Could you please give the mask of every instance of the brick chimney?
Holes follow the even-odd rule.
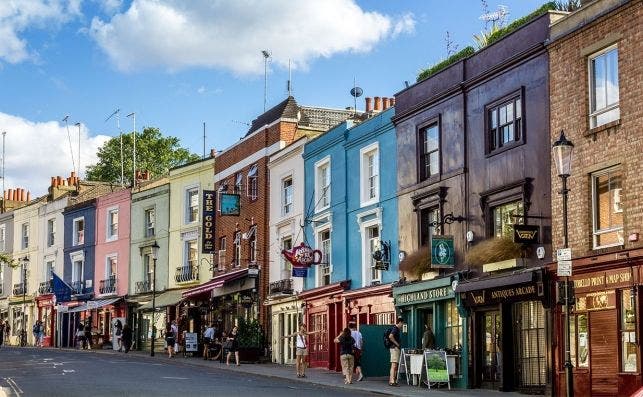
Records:
[[[373,110],[377,112],[382,110],[381,105],[382,105],[381,98],[382,97],[377,96],[375,97],[374,98],[374,108]]]
[[[372,112],[373,108],[372,107],[372,98],[368,97],[366,97],[365,100],[365,112],[368,113]]]

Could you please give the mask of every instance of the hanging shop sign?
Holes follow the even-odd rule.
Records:
[[[513,236],[513,242],[521,244],[537,244],[539,241],[539,226],[535,225],[529,225],[513,224],[514,231]]]
[[[463,298],[468,306],[477,306],[493,304],[512,301],[535,300],[542,299],[544,292],[542,283],[532,283],[530,284],[523,284],[497,288],[470,291],[461,293],[461,298]]]
[[[203,190],[202,232],[202,253],[209,254],[215,253],[214,236],[215,225],[216,191],[210,190]]]
[[[220,193],[220,211],[222,216],[240,216],[240,195],[231,193]]]
[[[290,251],[286,250],[282,250],[282,255],[295,267],[307,267],[321,263],[322,258],[322,254],[320,250],[314,250],[309,246],[305,243],[303,241],[299,246],[293,247]]]
[[[433,235],[431,238],[431,267],[436,268],[453,268],[455,264],[454,240],[452,236]]]

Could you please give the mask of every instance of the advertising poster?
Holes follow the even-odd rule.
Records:
[[[447,362],[446,352],[437,350],[425,350],[424,354],[427,378],[430,383],[449,383],[449,374]]]

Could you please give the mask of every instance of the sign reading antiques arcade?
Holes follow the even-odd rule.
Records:
[[[540,300],[542,297],[542,287],[535,283],[523,284],[496,288],[463,292],[461,296],[468,306],[479,306],[510,301],[535,300]]]
[[[209,254],[215,253],[214,239],[216,200],[216,192],[211,190],[203,190],[202,231],[202,253]]]
[[[433,235],[431,238],[431,268],[453,268],[455,264],[454,240],[452,236]]]

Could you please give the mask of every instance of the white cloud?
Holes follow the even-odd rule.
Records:
[[[34,57],[28,48],[28,43],[22,36],[25,30],[32,28],[51,28],[67,22],[81,14],[80,4],[82,0],[45,0],[11,1],[0,1],[0,60],[10,63],[18,63]]]
[[[2,131],[6,131],[5,189],[20,187],[32,191],[32,196],[44,194],[49,186],[51,176],[67,176],[73,170],[67,129],[63,123],[57,121],[39,122],[34,122],[15,116],[0,112],[0,124]],[[85,126],[81,124],[81,177],[84,176],[84,170],[87,165],[95,163],[97,159],[96,154],[98,148],[110,138],[103,135],[91,136]],[[76,166],[78,166],[78,128],[72,124],[69,127]]]
[[[209,0],[133,0],[129,8],[106,21],[94,16],[89,32],[119,70],[129,71],[150,67],[160,67],[175,70],[190,67],[224,68],[238,74],[259,74],[263,72],[263,60],[260,50],[269,49],[276,64],[286,67],[290,58],[295,68],[305,68],[314,59],[347,52],[368,52],[382,40],[413,31],[416,22],[411,14],[395,17],[362,10],[353,0],[299,1],[283,0],[214,1]]]
[[[115,13],[121,9],[123,2],[122,0],[94,0],[99,3],[100,6],[104,13],[111,15]]]
[[[197,89],[197,93],[202,94],[203,94],[207,91],[206,90],[205,86],[201,86]]]

